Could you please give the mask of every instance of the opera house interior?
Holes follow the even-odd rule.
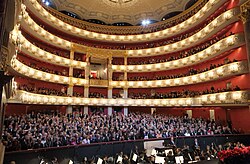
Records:
[[[9,164],[159,164],[202,163],[249,164],[250,160],[250,6],[250,0],[0,0],[0,7],[0,149],[0,163]]]

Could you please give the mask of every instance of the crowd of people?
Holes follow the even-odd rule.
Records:
[[[208,67],[204,69],[198,69],[190,68],[187,73],[183,73],[175,75],[155,75],[150,77],[146,76],[128,76],[128,81],[141,81],[158,80],[171,79],[184,77],[193,75],[208,71],[216,68],[233,62],[237,62],[237,61],[235,58],[233,61],[229,60],[228,61],[223,63],[224,64],[212,64]],[[115,81],[119,81],[124,79],[117,77],[113,77],[114,82]],[[150,73],[151,75],[153,74],[151,73]]]
[[[148,58],[142,58],[135,60],[131,58],[131,60],[129,57],[128,64],[129,65],[138,65],[151,64],[162,63],[167,62],[184,58],[190,56],[199,52],[207,48],[217,42],[229,36],[235,34],[232,32],[228,35],[223,35],[219,37],[218,36],[212,39],[190,49],[183,51],[178,52],[170,55],[164,56],[160,55],[162,56],[157,57],[157,56],[153,58],[152,57]],[[114,60],[112,61],[114,65],[124,65],[124,62],[118,61],[119,60]]]
[[[128,97],[128,98],[137,99],[156,99],[177,98],[182,98],[195,97],[201,95],[217,93],[223,92],[234,91],[239,91],[241,90],[239,86],[237,85],[233,88],[227,88],[215,89],[213,86],[209,89],[208,89],[201,91],[195,91],[184,89],[181,91],[161,92],[152,92],[152,89],[148,92],[129,92]],[[43,87],[36,87],[31,85],[25,84],[21,85],[19,84],[17,90],[22,90],[33,93],[47,95],[63,96],[67,96],[71,97],[71,96],[67,94],[67,88],[68,87],[64,86],[60,89],[56,89]],[[104,94],[99,92],[90,92],[89,94],[89,98],[107,98],[107,95]],[[74,97],[84,97],[84,95],[85,94],[74,91],[73,94]],[[121,94],[117,93],[112,95],[113,98],[122,98]]]
[[[130,140],[143,139],[162,138],[182,136],[193,136],[236,133],[236,131],[232,131],[228,126],[224,126],[214,121],[207,120],[200,118],[190,118],[186,116],[181,117],[167,116],[167,115],[136,113],[129,113],[127,117],[119,113],[114,114],[110,116],[97,113],[91,115],[87,115],[80,113],[69,114],[55,113],[48,114],[42,113],[35,113],[33,112],[29,114],[6,116],[4,123],[3,138],[3,142],[6,147],[6,151],[12,151],[52,147],[97,143],[102,142],[123,141]]]
[[[215,89],[213,86],[209,89],[208,89],[201,91],[197,91],[192,90],[184,89],[181,91],[162,92],[141,92],[133,93],[135,92],[130,92],[128,97],[134,99],[158,99],[175,98],[185,98],[196,97],[201,95],[217,93],[223,92],[234,91],[239,91],[240,89],[240,87],[236,85],[234,88],[224,88],[218,89],[220,88]]]
[[[60,70],[57,70],[50,68],[44,66],[38,65],[35,63],[31,61],[25,61],[20,58],[18,58],[18,62],[19,61],[24,64],[27,65],[27,66],[35,69],[38,70],[52,74],[63,76],[68,76],[68,71],[67,73],[66,68],[59,71]]]
[[[67,96],[67,87],[62,87],[62,89],[60,90],[52,88],[41,87],[37,87],[26,84],[22,84],[24,85],[18,85],[18,88],[16,89],[21,90],[33,93],[47,95],[65,96]],[[77,95],[77,94],[75,91],[74,93]]]
[[[118,45],[116,44],[110,45],[98,44],[94,44],[90,42],[87,42],[83,40],[79,40],[71,38],[67,38],[66,36],[59,36],[67,40],[70,40],[76,43],[90,47],[101,48],[107,49],[126,50],[141,49],[157,47],[162,46],[176,42],[184,39],[190,36],[199,31],[211,22],[217,15],[218,17],[218,13],[217,13],[212,16],[204,23],[202,25],[195,29],[193,29],[177,36],[169,38],[165,40],[154,42],[140,44],[134,45],[127,45],[123,44]],[[163,25],[163,27],[168,28],[164,26],[171,25],[171,23],[168,23],[165,25]],[[171,22],[178,22],[178,23],[180,22],[175,20]],[[226,11],[225,10],[218,12],[220,13],[224,11]],[[152,29],[151,29],[152,30],[151,32],[155,31]],[[179,19],[184,19],[182,18],[181,18]]]

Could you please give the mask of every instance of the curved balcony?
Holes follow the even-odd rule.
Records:
[[[11,67],[17,72],[28,77],[39,80],[55,83],[64,84],[74,85],[78,85],[82,86],[86,84],[88,82],[84,79],[76,78],[72,77],[62,76],[49,73],[38,70],[37,70],[26,65],[22,63],[16,59],[13,58],[11,62]]]
[[[164,21],[162,21],[152,24],[147,25],[149,26],[128,26],[120,27],[103,25],[95,24],[84,21],[78,20],[79,19],[74,19],[63,14],[52,8],[48,7],[42,3],[41,3],[44,8],[50,13],[57,18],[75,27],[86,30],[91,32],[95,32],[99,33],[108,34],[113,35],[111,34],[118,35],[135,35],[143,33],[150,33],[160,31],[164,29],[172,27],[178,24],[174,22],[178,22],[180,23],[186,20],[192,16],[205,6],[204,5],[210,0],[200,0],[188,9],[177,15]],[[216,11],[216,7],[212,7],[214,8],[210,10]],[[216,3],[215,5],[219,7],[222,3],[219,5]],[[225,2],[224,0],[222,1]]]
[[[225,65],[205,72],[194,75],[179,78],[162,80],[142,81],[112,81],[111,83],[112,87],[117,88],[122,88],[126,87],[131,88],[149,88],[166,87],[179,86],[183,85],[187,85],[205,82],[211,81],[231,76],[236,75],[242,74],[248,72],[248,68],[247,63],[246,61],[242,61],[240,62],[236,62]]]
[[[248,70],[247,63],[244,61],[231,63],[199,74],[179,78],[162,80],[146,81],[116,81],[100,80],[96,80],[92,79],[88,80],[79,78],[69,77],[52,74],[35,69],[28,66],[22,63],[16,59],[13,59],[11,63],[12,68],[17,72],[27,77],[39,80],[56,83],[62,84],[66,84],[79,86],[83,86],[89,84],[90,86],[105,87],[110,86],[114,88],[144,88],[169,87],[185,85],[200,83],[220,79],[231,76],[235,75],[239,75],[247,72]]]
[[[32,1],[26,1],[25,3],[33,13],[39,16],[42,20],[46,21],[46,23],[51,24],[56,28],[60,29],[68,33],[72,34],[76,36],[80,36],[86,38],[103,41],[103,40],[107,41],[116,42],[141,42],[148,41],[148,39],[153,40],[160,39],[175,35],[185,31],[195,26],[200,21],[205,19],[213,13],[220,6],[227,1],[223,0],[211,0],[206,3],[197,13],[188,19],[181,23],[173,27],[168,28],[161,31],[146,34],[134,35],[115,35],[101,34],[101,30],[106,30],[102,28],[97,32],[100,32],[100,33],[88,31],[77,27],[75,27],[61,20],[54,16],[49,12],[45,9],[35,0],[30,0]],[[101,27],[97,25],[92,25],[92,29],[94,26]],[[53,13],[55,15],[59,15],[54,12]],[[58,17],[62,18],[62,14]],[[165,23],[168,24],[167,20]]]
[[[13,98],[8,101],[8,103],[16,103],[33,104],[56,105],[88,105],[101,106],[151,106],[160,107],[183,106],[196,106],[200,105],[207,106],[217,104],[237,105],[238,106],[239,104],[246,105],[249,99],[249,91],[237,91],[217,93],[213,94],[203,95],[193,98],[184,98],[162,99],[112,99],[100,98],[102,99],[94,98],[86,98],[72,97],[54,96],[37,94],[31,93],[24,91],[18,90]]]
[[[139,65],[112,65],[112,70],[115,72],[125,72],[123,71],[130,72],[147,72],[158,71],[175,69],[184,67],[196,64],[210,59],[216,56],[229,50],[240,46],[245,42],[243,34],[235,34],[223,39],[204,50],[200,52],[190,56],[180,59],[162,63],[151,64]]]
[[[73,60],[59,56],[43,50],[30,42],[24,36],[20,34],[19,36],[19,40],[22,45],[22,52],[23,52],[27,55],[36,59],[41,60],[48,63],[61,66],[68,67],[73,66],[74,68],[83,69],[87,66],[86,62],[76,61],[78,60]],[[12,34],[12,38],[11,38],[14,43],[15,39]]]
[[[21,25],[27,30],[34,36],[38,37],[47,43],[59,47],[66,49],[70,49],[73,46],[81,47],[81,52],[86,53],[90,51],[107,53],[107,51],[114,54],[114,56],[120,57],[126,54],[130,57],[142,57],[158,55],[165,54],[171,52],[176,52],[190,47],[201,42],[215,34],[222,29],[234,22],[238,20],[237,16],[239,12],[239,8],[237,8],[226,11],[215,19],[204,28],[198,32],[191,36],[181,41],[170,44],[163,46],[153,48],[134,50],[116,50],[97,48],[89,47],[82,45],[72,43],[66,40],[56,36],[46,31],[37,24],[29,17],[27,13],[25,14]],[[149,39],[152,36],[148,36]],[[115,37],[114,40],[118,40]]]

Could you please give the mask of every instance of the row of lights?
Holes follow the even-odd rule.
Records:
[[[23,15],[23,19],[29,27],[43,38],[47,40],[46,41],[50,43],[54,43],[55,45],[60,46],[66,49],[70,49],[72,45],[71,42],[68,41],[52,34],[45,30],[41,27],[31,18],[27,12],[27,11],[22,12],[24,13]]]
[[[235,103],[236,100],[240,103],[244,103],[248,101],[244,98],[244,94],[248,93],[246,92],[248,91],[236,91],[220,93],[204,95],[194,98],[184,98],[162,99],[109,99],[87,98],[69,97],[55,96],[35,94],[24,91],[23,91],[18,90],[17,93],[16,99],[20,100],[24,103],[35,104],[40,104],[67,105],[91,105],[114,106],[181,106],[204,105],[209,105],[215,103]]]
[[[70,77],[57,75],[45,72],[31,68],[17,60],[18,59],[13,58],[11,62],[11,67],[16,71],[28,77],[36,79],[45,81],[55,83],[66,84],[70,84],[72,83],[74,85],[83,86],[87,84],[87,80],[79,78]]]
[[[132,56],[136,57],[137,56],[151,56],[152,54],[157,55],[181,50],[189,47],[202,39],[203,39],[213,32],[217,27],[222,28],[223,28],[232,23],[233,22],[229,22],[228,20],[233,18],[238,12],[233,12],[237,10],[236,9],[232,9],[230,10],[225,12],[219,16],[210,23],[205,27],[201,30],[193,35],[180,41],[170,44],[163,46],[153,48],[134,50],[128,50],[128,56]],[[149,36],[148,36],[148,38],[152,38]],[[150,35],[151,34],[147,34],[145,35]]]
[[[244,101],[243,97],[243,93],[245,92],[242,91],[237,91],[233,92],[230,92],[220,93],[205,95],[200,96],[201,103],[204,104],[214,103],[231,102],[232,100],[235,101],[242,101],[242,102]],[[230,93],[232,94],[229,94]]]
[[[173,79],[160,80],[148,81],[113,81],[109,84],[113,87],[116,88],[126,87],[130,88],[161,87],[177,86],[190,84],[194,84],[207,81],[214,80],[218,78],[223,78],[232,74],[239,73],[243,73],[241,72],[245,70],[238,71],[242,68],[243,68],[244,62],[234,62],[236,63],[231,63],[212,70],[195,75],[184,77]],[[83,86],[87,84],[88,83],[86,79],[69,77],[52,74],[31,68],[18,61],[17,59],[13,58],[11,65],[14,70],[28,77],[49,82],[51,82],[63,84],[68,84],[72,83],[74,85]]]
[[[30,42],[21,34],[19,35],[20,41],[20,42],[22,45],[22,51],[31,56],[32,57],[38,58],[39,60],[41,59],[52,64],[60,65],[63,66],[67,67],[72,66],[79,69],[84,69],[86,66],[87,65],[86,62],[84,62],[73,60],[71,61],[70,59],[59,56],[48,52],[41,49]],[[14,41],[16,39],[14,38],[10,38]]]
[[[226,51],[230,47],[235,47],[235,46],[240,44],[241,39],[239,39],[244,37],[243,34],[236,34],[227,37],[214,44],[202,51],[192,55],[184,58],[171,61],[162,63],[151,64],[137,65],[112,65],[112,70],[115,72],[121,72],[125,71],[130,72],[148,72],[160,70],[167,70],[179,68],[194,64],[195,63],[201,62],[217,54],[220,54]]]
[[[36,10],[51,23],[52,23],[58,27],[67,31],[67,32],[71,32],[84,37],[93,38],[108,41],[148,41],[149,39],[153,40],[155,39],[164,38],[170,36],[175,35],[186,29],[191,27],[196,21],[200,20],[203,16],[208,14],[208,12],[212,9],[213,5],[220,1],[218,0],[211,0],[200,10],[194,15],[185,21],[173,27],[165,29],[161,31],[155,32],[149,34],[131,35],[115,35],[101,34],[94,32],[92,32],[78,28],[66,23],[55,17],[47,11],[35,0],[31,0],[31,2]],[[148,21],[145,21],[144,24],[148,24]]]
[[[228,37],[220,41],[206,49],[198,53],[191,56],[185,58],[172,61],[163,63],[152,64],[142,65],[130,65],[126,66],[122,65],[112,65],[112,68],[114,72],[124,71],[131,72],[141,72],[161,70],[165,70],[174,69],[193,64],[199,61],[201,61],[210,56],[214,55],[214,53],[223,53],[221,51],[226,49],[230,46],[235,44],[237,38],[241,37],[241,35],[237,34]],[[86,62],[75,61],[75,60],[72,61],[69,59],[52,54],[37,47],[28,41],[24,36],[20,34],[20,41],[22,45],[22,50],[27,54],[33,57],[45,60],[46,62],[51,61],[52,64],[59,64],[62,66],[70,66],[70,65],[76,68],[83,69],[87,66]],[[221,52],[218,52],[218,47],[220,51]],[[12,38],[13,40],[16,38]],[[11,35],[14,36],[16,35]]]
[[[243,69],[244,62],[234,62],[236,63],[231,63],[217,68],[212,70],[195,75],[188,76],[179,78],[162,80],[144,81],[112,81],[111,83],[112,87],[116,87],[115,88],[119,87],[121,88],[125,87],[132,88],[143,88],[148,87],[146,88],[161,87],[168,87],[186,85],[193,84],[215,80],[219,78],[224,78],[233,74],[237,73],[239,74],[243,72],[244,70],[239,71],[242,67]]]
[[[127,66],[121,65],[122,66],[114,65],[112,67],[113,71],[124,71],[127,69],[128,72],[143,71],[143,72],[148,71],[152,71],[156,69],[166,70],[169,69],[174,69],[177,67],[186,66],[194,63],[198,61],[201,61],[210,56],[215,55],[212,53],[223,53],[217,51],[222,49],[222,48],[226,49],[231,45],[235,44],[237,37],[238,39],[242,36],[240,34],[236,34],[228,37],[213,45],[199,53],[186,58],[168,62],[164,63],[153,64],[145,65],[131,65]],[[30,43],[23,35],[19,34],[18,33],[20,42],[22,44],[23,50],[27,54],[33,57],[35,56],[37,58],[43,59],[47,61],[50,60],[53,64],[59,63],[64,66],[68,66],[71,65],[77,68],[85,68],[86,66],[86,62],[74,61],[71,62],[70,59],[64,58],[44,51]],[[14,37],[16,35],[10,35]],[[12,38],[13,40],[17,38]]]
[[[134,50],[128,50],[127,52],[128,56],[134,57],[139,56],[147,56],[158,55],[166,53],[178,51],[182,49],[187,48],[195,42],[196,42],[205,37],[207,37],[207,34],[214,30],[217,26],[218,27],[224,28],[223,27],[219,26],[225,22],[227,23],[226,25],[230,23],[230,22],[225,21],[231,18],[236,14],[238,10],[232,9],[222,14],[209,24],[202,30],[190,37],[178,42],[171,44],[159,47],[146,49]],[[46,31],[34,22],[29,16],[27,12],[24,15],[24,20],[26,21],[30,28],[31,28],[38,34],[43,37],[46,41],[51,43],[52,41],[55,45],[59,45],[62,46],[67,49],[70,49],[71,45],[71,43],[70,42],[60,38]],[[152,35],[150,34],[145,34],[148,35]],[[113,50],[109,50],[107,51],[111,51]]]

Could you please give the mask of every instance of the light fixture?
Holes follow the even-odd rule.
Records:
[[[143,20],[141,24],[143,25],[141,26],[146,26],[150,24],[152,22],[149,20]]]

